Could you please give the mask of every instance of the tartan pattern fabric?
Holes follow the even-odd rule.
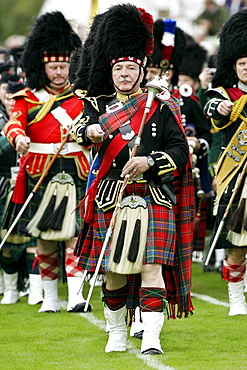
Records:
[[[240,263],[230,264],[226,258],[223,262],[223,267],[222,271],[223,275],[223,280],[225,280],[231,283],[236,283],[244,280],[244,277],[246,269],[246,259],[245,259]]]
[[[173,172],[174,176],[174,187],[177,198],[177,203],[174,207],[176,218],[177,240],[177,245],[175,261],[173,266],[163,266],[163,275],[167,292],[167,299],[169,303],[170,317],[174,319],[177,317],[181,318],[184,313],[186,318],[190,312],[191,314],[194,308],[192,303],[190,294],[192,266],[192,248],[194,228],[194,190],[192,172],[190,164],[189,162],[185,168],[181,168]]]
[[[147,94],[138,94],[130,97],[129,99],[122,103],[123,107],[115,112],[102,114],[99,119],[99,123],[101,126],[105,134],[105,137],[107,137],[124,123],[128,120],[131,120],[136,113],[143,107],[145,103],[147,98]]]
[[[56,95],[56,99],[54,103],[51,107],[47,113],[51,112],[54,109],[61,105],[62,105],[63,102],[71,98],[73,95],[71,88],[70,86],[69,88],[68,88]],[[35,117],[39,111],[43,108],[44,104],[43,102],[39,101],[37,101],[35,106],[34,106],[28,110],[28,122],[31,122]]]
[[[147,183],[133,183],[127,185],[124,196],[131,195],[133,193],[143,197],[147,202],[149,214],[149,223],[147,239],[147,245],[143,262],[145,264],[156,263],[172,265],[174,260],[176,243],[175,217],[172,209],[169,209],[159,205],[155,204],[148,188]],[[112,215],[112,210],[105,212],[95,206],[95,215],[93,225],[89,227],[87,235],[82,248],[79,260],[79,264],[82,268],[90,271],[94,271],[97,263],[103,242],[104,242],[106,233],[109,226]],[[110,251],[110,246],[109,242],[101,265],[106,272],[108,270],[108,266]],[[77,243],[80,243],[80,234]]]
[[[173,218],[173,211],[161,206],[155,204],[150,196],[143,196],[148,203],[148,207],[152,207],[154,213],[158,220],[156,209],[161,209],[160,214],[164,213],[159,223],[159,230],[153,222],[153,228],[149,228],[148,239],[152,237],[155,241],[162,240],[160,254],[155,246],[150,247],[149,254],[144,256],[144,263],[157,263],[168,264],[163,269],[163,276],[167,291],[167,300],[169,304],[169,310],[170,318],[182,317],[183,313],[186,318],[194,309],[191,299],[190,292],[191,285],[192,251],[193,230],[194,222],[194,191],[192,173],[189,163],[186,168],[182,168],[173,172],[174,176],[174,187],[177,198],[177,205],[174,206],[175,216],[175,228]],[[95,220],[92,226],[89,227],[81,252],[79,260],[79,264],[82,268],[93,272],[97,263],[105,236],[106,231],[109,225],[112,214],[110,211],[104,213],[96,207],[95,212]],[[131,282],[131,289],[126,308],[133,309],[138,305],[138,284],[140,288],[140,280],[137,275],[132,275],[128,278]],[[109,256],[109,244],[102,262],[102,270],[106,269]],[[142,190],[141,196],[147,187],[142,184],[133,184],[139,186],[138,191]],[[81,229],[77,243],[80,245],[83,232]],[[169,222],[169,226],[164,226],[164,216],[166,212],[166,218]],[[169,246],[164,241],[171,242],[170,251],[165,250]],[[130,194],[134,192],[132,188],[129,184],[126,190],[130,189]],[[150,215],[149,221],[152,225],[152,219]],[[151,253],[151,248],[156,251]],[[155,233],[153,238],[151,232]]]
[[[11,148],[11,146],[7,140],[2,136],[1,140],[0,141],[0,155],[1,155],[9,149],[10,146]]]
[[[165,307],[166,290],[162,288],[151,287],[145,288],[140,288],[139,292],[140,300],[140,307],[142,312],[163,312]]]
[[[40,273],[38,265],[39,264],[35,262],[38,262],[36,255],[33,253],[26,253],[26,261],[28,273],[31,274],[39,275]]]
[[[179,103],[177,99],[171,96],[168,100],[163,101],[164,104],[168,106],[175,119],[179,126],[181,131],[184,133],[184,129],[182,121],[181,112]]]
[[[206,233],[207,227],[207,210],[209,206],[209,200],[207,197],[205,200],[201,198],[198,202],[201,202],[200,212],[199,221],[197,218],[197,213],[195,223],[199,222],[198,223],[195,228],[194,235],[193,246],[193,250],[196,251],[204,251]]]
[[[111,311],[116,311],[125,306],[126,304],[128,293],[128,284],[116,290],[110,290],[106,289],[106,287],[105,283],[102,284],[103,300]]]
[[[227,216],[224,220],[224,224],[215,247],[215,249],[229,249],[236,248],[227,238],[229,231],[227,227],[229,221],[238,207],[241,199],[241,194],[243,189],[244,181],[243,180],[236,194]],[[211,244],[215,236],[228,204],[233,190],[235,185],[235,180],[229,184],[227,193],[223,193],[220,202],[215,220],[213,231],[211,238],[210,243]],[[241,246],[237,248],[247,248],[245,246]]]
[[[66,248],[65,263],[65,269],[67,277],[78,277],[82,278],[83,274],[81,270],[78,266],[78,258],[73,254],[74,250],[71,248]]]
[[[58,278],[59,269],[59,265],[58,250],[54,251],[53,253],[47,254],[40,254],[37,249],[37,254],[39,265],[40,273],[42,280],[49,281],[54,280]]]

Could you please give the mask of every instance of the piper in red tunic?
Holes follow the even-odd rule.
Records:
[[[29,36],[23,54],[23,64],[29,88],[22,91],[14,96],[16,103],[9,121],[5,128],[6,137],[17,151],[22,154],[19,172],[13,198],[13,203],[22,204],[30,193],[63,141],[64,137],[69,131],[73,120],[82,112],[83,104],[72,92],[69,80],[70,64],[70,54],[81,46],[81,41],[64,17],[61,12],[46,13],[37,19],[33,30]],[[35,193],[24,212],[18,225],[19,232],[28,231],[31,235],[37,238],[38,248],[37,253],[45,297],[39,312],[57,312],[60,308],[57,288],[59,267],[58,250],[59,241],[65,241],[66,247],[65,266],[69,291],[67,310],[75,312],[83,310],[85,305],[85,300],[78,292],[81,286],[82,273],[77,266],[77,259],[72,255],[77,235],[77,224],[81,221],[77,211],[77,221],[74,211],[77,202],[84,196],[89,168],[88,158],[89,154],[89,148],[82,148],[70,138],[65,144],[59,154],[41,185]]]

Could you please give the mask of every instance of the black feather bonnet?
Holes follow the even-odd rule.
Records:
[[[69,23],[60,11],[51,12],[45,13],[36,19],[32,29],[26,40],[22,57],[22,63],[27,81],[26,85],[33,89],[40,89],[50,82],[49,81],[44,70],[44,63],[52,61],[70,61],[70,57],[72,52],[80,48],[82,43],[78,35],[74,31]]]
[[[219,47],[216,58],[216,66],[217,70],[212,81],[212,86],[215,87],[222,86],[226,88],[232,86],[237,83],[237,77],[235,71],[233,67],[236,62],[239,58],[247,56],[247,39],[246,35],[247,27],[247,8],[233,15],[225,22],[219,34]]]
[[[81,61],[74,87],[75,92],[78,89],[87,90],[87,95],[92,96],[107,95],[111,94],[115,91],[111,79],[111,72],[113,64],[123,59],[132,60],[144,67],[147,56],[153,51],[153,19],[151,15],[145,12],[145,10],[130,4],[121,4],[110,7],[105,13],[96,16],[84,45],[81,57]]]

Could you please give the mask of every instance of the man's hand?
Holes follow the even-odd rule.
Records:
[[[138,156],[140,157],[135,157],[129,160],[125,165],[122,171],[121,177],[126,177],[126,176],[131,180],[137,176],[138,175],[147,171],[150,167],[148,164],[146,156]]]
[[[221,115],[226,116],[230,113],[234,104],[234,103],[231,102],[227,100],[222,101],[217,107],[217,110]]]
[[[30,138],[26,136],[22,135],[17,135],[15,139],[15,143],[17,152],[21,154],[26,154],[28,152],[30,145]]]
[[[200,144],[197,138],[193,136],[193,137],[190,136],[188,137],[187,138],[189,146],[191,146],[193,148],[192,153],[195,152],[199,151],[200,149]]]
[[[88,125],[86,132],[87,137],[94,143],[99,143],[103,141],[104,132],[102,130],[99,124],[93,124],[89,126]]]

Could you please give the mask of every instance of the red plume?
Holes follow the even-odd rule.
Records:
[[[141,12],[141,16],[144,23],[149,30],[149,31],[153,36],[153,31],[154,23],[153,16],[145,11],[143,8],[139,8],[137,9]],[[148,40],[147,45],[145,49],[146,55],[153,53],[154,47],[154,39],[152,36],[152,38]]]

